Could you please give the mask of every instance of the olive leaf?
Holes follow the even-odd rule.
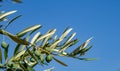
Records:
[[[14,51],[14,57],[19,51],[19,47],[20,49],[21,44],[18,43],[15,48]]]
[[[30,32],[28,36],[24,38],[25,41],[29,41],[30,37],[34,32],[37,31],[39,28],[32,30],[31,33]],[[25,47],[26,47],[26,45],[23,45],[21,47],[20,46],[15,48],[16,50],[21,51],[24,50]],[[29,46],[31,46],[36,43],[33,43],[33,41],[32,41],[32,43],[31,42],[27,42],[31,44]],[[37,38],[36,39],[37,40]],[[34,42],[36,42],[34,41]],[[35,36],[36,37],[36,36]],[[34,39],[35,39],[35,38]],[[33,40],[33,39],[32,39]],[[19,44],[18,44],[19,45]]]
[[[24,49],[26,45],[22,45],[18,43],[17,44],[14,51],[14,55],[16,55],[16,53],[18,53],[20,51],[24,50]],[[30,40],[28,39],[31,37],[29,37],[29,36],[23,39],[26,41]],[[30,42],[28,42],[28,43],[29,43]]]
[[[1,46],[4,50],[4,57],[6,61],[8,58],[8,50],[9,44],[8,44],[3,40],[1,44]]]
[[[60,48],[59,52],[65,51],[67,48],[77,43],[78,41],[78,39],[73,39],[75,40],[72,40],[64,45],[64,46]]]
[[[18,11],[14,10],[12,11],[11,11],[4,13],[0,14],[0,20],[6,17],[7,16],[8,16]]]
[[[45,48],[44,46],[45,46],[52,37],[54,33],[49,36],[45,38],[44,39],[41,44],[41,46]],[[53,30],[49,30],[46,34],[48,34],[52,32],[55,32],[57,30],[55,29],[51,29]]]
[[[80,50],[82,51],[79,52],[80,56],[86,55],[85,54],[86,52],[92,48],[92,46],[87,46],[89,47],[86,47]]]
[[[58,48],[56,46],[64,39],[58,39],[56,42],[52,43],[52,45],[48,48],[54,49]]]
[[[12,59],[13,60],[15,60],[21,57],[26,51],[27,50],[22,50],[24,51],[21,51],[15,55]]]
[[[8,58],[8,48],[6,49],[4,49],[4,57],[6,61]]]
[[[40,35],[40,32],[39,32],[35,34],[32,39],[30,43],[33,44],[34,44]]]
[[[7,21],[7,19],[8,18],[4,17],[0,19],[0,23],[2,21]],[[0,16],[4,14],[5,12],[6,11],[1,11],[0,14]],[[0,6],[1,8],[1,4]]]
[[[77,33],[74,33],[70,35],[67,39],[64,44],[65,44],[69,43],[76,34]]]
[[[66,28],[64,32],[62,34],[60,38],[53,43],[52,44],[50,47],[52,49],[56,49],[57,47],[56,46],[65,38],[72,29],[73,28]]]
[[[43,71],[53,71],[54,69],[54,67],[50,68]]]
[[[26,45],[21,45],[23,46],[19,47],[19,51],[21,51],[25,49]],[[26,37],[23,39],[26,41],[29,41],[31,33]],[[32,43],[28,42],[29,44],[30,46],[31,44]]]
[[[0,63],[2,63],[2,49],[0,47]]]
[[[66,28],[64,32],[63,32],[61,37],[60,38],[60,39],[64,39],[67,35],[72,29],[73,28]]]
[[[16,34],[18,37],[21,37],[28,33],[28,32],[33,31],[33,32],[38,29],[42,27],[41,25],[35,25],[33,26],[32,26],[28,28],[27,28],[20,32]]]
[[[23,15],[19,15],[10,20],[4,29],[6,29],[11,23]]]
[[[68,65],[61,61],[53,57],[54,60],[64,66],[68,66]]]
[[[39,41],[43,39],[52,35],[56,32],[56,29],[55,29],[51,32],[47,33],[44,35],[40,37],[39,37],[37,41]]]
[[[95,58],[78,58],[76,59],[87,61],[98,60]]]
[[[93,37],[92,37],[87,40],[77,48],[70,53],[71,56],[75,56],[79,54],[80,54],[81,50],[87,46]]]

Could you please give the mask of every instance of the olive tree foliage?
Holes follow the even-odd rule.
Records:
[[[90,60],[94,60],[94,58],[82,58],[88,50],[92,48],[93,47],[88,45],[90,42],[92,38],[92,37],[90,38],[74,49],[72,48],[73,50],[68,52],[67,49],[76,44],[79,40],[76,38],[75,40],[74,37],[77,34],[75,33],[69,34],[72,30],[72,28],[66,28],[63,32],[59,38],[56,34],[55,35],[56,29],[52,29],[48,30],[49,31],[44,34],[43,34],[40,32],[35,33],[37,30],[38,32],[41,27],[42,29],[42,25],[34,25],[24,29],[21,29],[21,31],[15,34],[13,34],[7,31],[6,30],[7,27],[13,23],[11,22],[13,22],[20,17],[22,16],[20,15],[19,15],[15,17],[10,20],[6,18],[17,11],[13,10],[15,11],[10,11],[2,13],[0,13],[0,22],[2,22],[6,19],[8,20],[6,26],[2,26],[4,25],[0,24],[0,37],[2,37],[2,41],[0,43],[1,44],[0,51],[0,69],[8,71],[34,71],[34,67],[39,64],[40,65],[42,66],[49,65],[49,63],[53,60],[54,60],[60,64],[64,66],[68,66],[68,65],[57,58],[56,56],[72,58],[80,60],[86,60],[84,61]],[[18,43],[14,45],[16,46],[14,47],[10,47],[11,44],[8,44],[4,38],[6,38],[3,36],[6,36],[12,40],[13,42]],[[45,71],[51,71],[53,68],[49,69]],[[12,52],[13,51],[13,54],[8,54],[8,52]],[[21,1],[19,0],[12,0],[15,1]],[[14,49],[13,50],[9,50],[10,48]],[[11,57],[9,56],[12,55]],[[3,0],[0,0],[1,1]],[[30,39],[31,38],[33,39]]]

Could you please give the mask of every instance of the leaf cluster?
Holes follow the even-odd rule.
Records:
[[[81,56],[85,55],[85,54],[88,50],[92,48],[92,46],[88,46],[88,45],[92,38],[90,38],[71,52],[67,52],[67,49],[76,44],[79,40],[77,39],[73,39],[76,34],[76,33],[69,34],[72,30],[72,28],[66,28],[65,30],[59,38],[56,34],[55,36],[56,29],[52,29],[45,33],[46,34],[41,34],[41,32],[34,33],[37,31],[43,26],[39,25],[34,25],[27,28],[15,34],[9,33],[11,32],[6,31],[6,28],[14,21],[20,17],[22,16],[20,15],[19,15],[8,22],[7,26],[3,28],[1,25],[0,32],[0,33],[3,37],[6,36],[16,43],[18,44],[14,47],[12,47],[14,51],[14,52],[13,56],[9,58],[8,56],[10,55],[7,53],[12,51],[8,49],[10,48],[9,44],[4,39],[4,38],[2,39],[0,51],[0,68],[3,69],[14,71],[34,71],[33,67],[37,65],[38,64],[43,65],[41,66],[47,65],[53,60],[54,60],[64,66],[68,66],[67,64],[56,58],[56,56],[64,57],[68,57],[77,59],[82,60],[95,60],[93,59],[85,58],[81,58]],[[4,13],[0,15],[0,20],[3,21],[3,19],[12,14],[16,12],[17,11],[10,11],[5,13]],[[3,64],[3,57],[2,55],[4,51],[4,57],[5,61]],[[4,50],[3,52],[1,51]],[[33,34],[33,38],[32,36]],[[33,39],[30,39],[31,38]]]

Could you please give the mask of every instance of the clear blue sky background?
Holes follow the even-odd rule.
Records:
[[[21,30],[21,28],[24,28],[31,25],[37,24],[41,24],[44,26],[43,27],[40,31],[43,33],[47,32],[50,29],[55,28],[57,29],[57,33],[55,33],[60,35],[65,28],[68,27],[68,26],[73,28],[73,31],[71,32],[77,32],[77,36],[75,36],[81,40],[80,43],[75,46],[75,47],[83,42],[92,36],[94,36],[94,38],[90,44],[95,46],[83,57],[88,57],[99,58],[99,60],[93,61],[87,61],[89,62],[84,61],[80,61],[75,59],[67,58],[59,58],[70,66],[66,67],[64,67],[56,62],[51,62],[49,66],[46,66],[42,67],[38,65],[36,68],[36,71],[41,71],[47,68],[53,67],[54,65],[55,69],[54,71],[116,71],[120,70],[120,0],[24,0],[23,3],[24,4],[16,4],[4,3],[4,6],[0,8],[0,11],[4,10],[8,11],[13,10],[18,10],[18,12],[14,15],[23,14],[23,16],[11,25],[8,29],[11,33],[16,33],[16,32]]]

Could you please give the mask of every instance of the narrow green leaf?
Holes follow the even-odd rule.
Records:
[[[98,60],[95,58],[78,58],[79,60],[83,60],[87,61]]]
[[[93,38],[92,36],[91,38],[90,38],[84,42],[83,46],[84,45],[83,47],[82,45],[83,48],[87,46]]]
[[[26,41],[29,41],[30,37],[33,32],[34,31],[36,30],[34,30],[30,33],[29,34],[29,35],[23,39]],[[18,49],[20,51],[25,50],[23,49],[27,46],[25,45],[20,46],[22,47],[15,48]],[[30,44],[32,44],[31,42]],[[28,43],[29,43],[30,42],[28,42]]]
[[[60,38],[60,39],[64,39],[67,35],[72,29],[73,28],[66,28],[66,30],[65,30]]]
[[[36,33],[38,34],[35,34],[31,41],[31,44],[34,44],[40,35],[40,32]]]
[[[50,68],[43,71],[53,71],[54,69],[54,67]]]
[[[86,55],[85,54],[86,52],[92,48],[92,46],[89,46],[84,48],[79,52],[80,56]]]
[[[27,50],[22,50],[24,51],[21,51],[14,56],[14,59],[20,58],[26,51]]]
[[[25,41],[29,41],[31,33],[26,37],[24,39]],[[22,45],[22,48],[21,46],[20,51],[23,50],[25,50],[23,49],[27,46],[26,45]],[[27,43],[30,43],[29,47],[31,44],[30,42]]]
[[[58,38],[57,39],[58,35],[55,35],[53,39],[53,42],[55,42],[59,39]]]
[[[55,33],[56,31],[56,29],[53,30],[53,31],[42,36],[38,38],[36,42],[37,42],[47,37],[49,37]]]
[[[39,29],[40,28],[35,28],[37,29],[32,30],[30,34],[29,32],[29,34],[25,39],[24,37],[25,41],[29,41],[30,37],[33,33]],[[30,43],[29,47],[35,45],[35,43],[28,42]],[[20,50],[24,50],[25,46],[26,45],[22,45],[22,46]],[[41,34],[39,34],[35,41],[33,42],[36,42],[38,38],[40,35]]]
[[[41,46],[45,48],[44,46],[45,46],[50,39],[51,39],[52,35],[47,37],[43,40],[43,41]],[[46,34],[50,33],[55,31],[55,29],[51,29],[53,30],[49,30]]]
[[[26,45],[22,45],[18,43],[16,47],[15,46],[14,55],[20,51],[24,50],[24,49]],[[28,41],[29,40],[30,36],[29,34],[26,38],[23,39],[26,41]],[[30,42],[28,42],[28,43],[29,43]]]
[[[21,37],[28,33],[28,32],[41,28],[41,25],[36,25],[32,26],[28,28],[27,28],[20,32],[16,34],[18,37]]]
[[[9,21],[5,28],[6,29],[11,23],[23,15],[19,15],[13,18],[13,19]]]
[[[84,50],[86,52],[92,48],[92,46],[87,46],[89,47],[85,47]]]
[[[49,48],[53,49],[58,48],[56,46],[64,39],[60,39],[55,42],[53,43],[52,44]]]
[[[72,28],[69,29],[68,27],[63,33],[61,37],[53,43],[50,47],[51,49],[58,48],[56,46],[63,40],[72,29]]]
[[[68,65],[61,61],[53,57],[54,60],[64,66],[68,66]]]
[[[0,20],[7,16],[16,12],[17,12],[15,9],[14,11],[10,11],[5,13],[2,13],[0,16]]]
[[[70,35],[67,39],[64,44],[65,44],[69,43],[76,34],[77,33],[74,33]]]
[[[31,35],[36,31],[40,28],[38,28],[37,29],[30,31],[32,32],[28,35]]]
[[[15,46],[14,55],[16,55],[19,51],[19,47],[20,49],[21,44],[17,44],[16,48]]]
[[[0,63],[2,63],[2,51],[0,47]]]
[[[0,22],[3,21],[5,21],[9,20],[5,17],[1,19],[0,18]]]
[[[64,51],[69,47],[77,43],[78,41],[78,39],[74,39],[76,40],[72,40],[67,43],[68,44],[63,45],[63,47],[61,47],[59,51],[61,52]]]
[[[73,56],[74,56],[80,53],[80,51],[88,45],[92,38],[93,37],[90,38],[87,40],[81,45],[73,51],[69,54]]]
[[[4,57],[6,61],[8,58],[8,49],[4,49]]]
[[[51,30],[50,30],[44,35],[40,37],[41,41],[41,45],[40,46],[44,49],[46,49],[47,46],[49,46],[49,42],[48,44],[49,41],[52,37],[56,30],[57,29],[53,29]],[[42,38],[44,39],[41,39]]]
[[[4,41],[2,41],[1,46],[4,50],[4,57],[6,61],[8,58],[8,50],[9,44],[8,44]]]
[[[20,47],[20,46],[17,47],[17,45],[15,49],[20,51],[24,50],[24,49],[26,45],[23,45]],[[29,35],[26,38],[24,38],[24,41],[29,41],[31,35],[35,30],[32,30],[32,32],[31,33],[29,33]],[[33,44],[33,43],[30,43],[30,44]],[[29,43],[29,42],[28,43]],[[18,44],[19,45],[19,44]],[[16,51],[15,52],[16,52]]]

